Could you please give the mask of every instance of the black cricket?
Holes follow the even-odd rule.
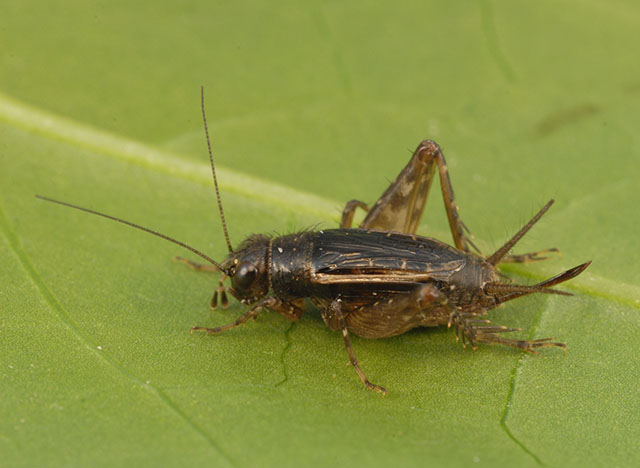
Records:
[[[548,289],[581,274],[592,262],[587,262],[534,285],[521,285],[510,282],[496,268],[499,263],[539,261],[548,258],[543,255],[558,249],[551,249],[518,255],[508,253],[553,204],[551,199],[513,238],[491,255],[484,257],[472,241],[472,236],[459,217],[444,156],[439,146],[431,140],[422,141],[403,170],[372,207],[356,199],[345,204],[339,229],[308,231],[277,237],[259,234],[250,236],[234,251],[229,239],[220,196],[205,115],[204,93],[201,88],[201,106],[212,172],[223,229],[229,252],[225,261],[217,262],[205,254],[171,237],[116,217],[38,195],[38,198],[114,220],[142,230],[184,247],[207,261],[210,265],[199,264],[180,257],[175,258],[197,270],[222,272],[219,283],[211,301],[211,307],[216,308],[219,297],[223,308],[228,305],[227,291],[249,309],[233,322],[216,328],[194,327],[190,330],[218,334],[242,324],[268,308],[293,321],[299,320],[304,311],[304,299],[309,298],[321,311],[322,318],[331,330],[341,331],[350,362],[367,388],[386,394],[386,388],[370,382],[360,367],[349,338],[350,332],[365,338],[383,338],[399,335],[417,327],[455,326],[457,339],[475,348],[480,343],[498,343],[536,353],[538,348],[567,346],[550,338],[523,340],[504,337],[506,333],[520,330],[492,324],[486,317],[488,311],[507,301],[533,293],[572,295],[563,291]],[[455,248],[436,239],[415,235],[437,167],[446,211]],[[358,229],[351,228],[355,211],[358,207],[368,212]],[[231,287],[224,285],[225,278],[231,278]]]

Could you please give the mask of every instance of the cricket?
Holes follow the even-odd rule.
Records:
[[[338,229],[310,230],[282,236],[252,235],[233,248],[228,232],[217,179],[205,111],[204,91],[201,87],[201,107],[210,164],[223,232],[229,253],[223,261],[217,261],[193,247],[166,235],[117,217],[40,195],[35,196],[40,199],[116,221],[159,237],[185,248],[208,263],[204,264],[180,257],[174,259],[196,270],[221,273],[210,304],[214,310],[219,304],[225,309],[229,304],[228,294],[246,306],[246,311],[232,322],[213,328],[194,326],[190,331],[216,335],[238,327],[266,310],[274,311],[291,321],[298,321],[304,312],[306,298],[318,308],[327,327],[341,333],[349,361],[366,388],[384,394],[388,393],[384,387],[371,382],[359,365],[350,337],[352,333],[364,338],[377,339],[397,336],[417,327],[449,326],[455,329],[456,340],[475,349],[480,344],[501,344],[536,354],[540,348],[553,347],[566,349],[566,345],[551,338],[524,340],[507,336],[521,329],[494,324],[487,318],[488,312],[506,302],[527,295],[540,293],[568,296],[573,294],[551,288],[579,275],[591,264],[590,260],[534,285],[516,284],[498,270],[499,264],[532,262],[546,259],[546,253],[557,252],[556,248],[521,254],[512,254],[511,250],[554,204],[552,199],[507,242],[490,255],[483,255],[473,242],[473,236],[459,216],[446,162],[440,146],[432,140],[422,141],[398,176],[374,204],[370,205],[356,199],[346,202]],[[453,246],[436,239],[415,234],[437,169]],[[367,213],[357,228],[352,227],[355,213],[359,208]]]

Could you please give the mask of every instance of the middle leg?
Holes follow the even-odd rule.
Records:
[[[346,350],[351,364],[357,373],[365,387],[371,390],[376,391],[385,395],[387,391],[384,387],[371,383],[360,367],[351,343],[345,319],[341,309],[341,299],[335,299],[330,303],[329,308],[330,309],[329,313],[336,317],[344,340]]]

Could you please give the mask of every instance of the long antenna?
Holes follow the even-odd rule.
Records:
[[[122,219],[86,208],[60,201],[36,194],[35,197],[43,200],[61,205],[99,216],[136,228],[161,238],[178,245],[194,253],[209,262],[228,275],[230,273],[217,262],[205,254],[190,246],[180,241],[150,229]]]
[[[492,255],[485,260],[492,265],[497,265],[500,261],[511,249],[531,228],[546,212],[554,202],[553,198],[515,235],[506,243]]]
[[[233,254],[233,249],[229,237],[224,214],[215,169],[212,153],[212,148],[209,135],[205,110],[204,93],[204,86],[201,84],[201,106],[205,132],[210,162],[217,199],[221,221],[225,237],[229,252]]]

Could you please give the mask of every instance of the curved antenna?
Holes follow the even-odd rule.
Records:
[[[498,264],[502,259],[513,247],[533,226],[546,212],[553,204],[555,200],[551,199],[516,235],[515,235],[506,243],[493,254],[486,259],[487,262],[494,266]]]
[[[89,209],[36,194],[35,197],[43,200],[92,214],[116,221],[129,226],[136,228],[161,238],[178,245],[194,253],[215,266],[221,271],[229,275],[228,270],[224,269],[220,264],[205,254],[190,246],[180,241],[150,229],[122,219]]]
[[[205,110],[204,95],[204,86],[201,84],[201,107],[208,150],[212,173],[216,194],[221,220],[226,242],[230,253],[233,253],[233,250],[228,233],[219,190],[212,153],[212,149],[208,129]]]

